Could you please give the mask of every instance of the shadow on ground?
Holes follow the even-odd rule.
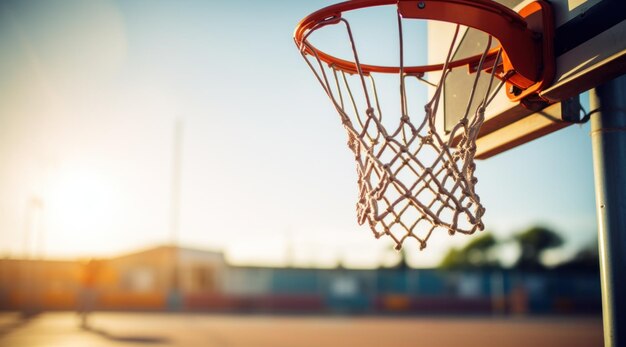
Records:
[[[0,324],[0,338],[19,328],[26,325],[38,316],[38,312],[33,312],[27,311],[15,316],[17,317],[6,324]]]
[[[132,343],[155,344],[165,344],[170,342],[169,338],[155,336],[127,335],[117,335],[109,332],[103,329],[98,329],[93,327],[87,326],[83,326],[83,330],[93,333],[111,341]]]

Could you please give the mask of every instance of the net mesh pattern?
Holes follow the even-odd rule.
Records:
[[[474,157],[478,132],[484,120],[484,110],[502,84],[492,89],[493,71],[487,92],[474,110],[469,110],[473,100],[478,97],[472,91],[466,112],[448,136],[443,136],[436,130],[436,117],[454,44],[459,34],[458,25],[451,41],[450,48],[438,83],[431,83],[425,80],[422,75],[410,75],[403,72],[402,19],[398,16],[400,43],[400,70],[397,76],[400,86],[400,107],[393,123],[383,119],[383,106],[379,101],[375,73],[364,73],[359,58],[350,25],[346,19],[333,19],[331,25],[344,23],[349,40],[357,73],[348,73],[323,62],[309,43],[308,36],[316,30],[329,24],[323,22],[309,32],[299,48],[306,61],[335,107],[348,136],[348,146],[354,155],[358,180],[358,200],[356,207],[359,224],[368,224],[376,238],[386,235],[392,238],[398,250],[409,237],[417,240],[421,249],[425,248],[430,237],[438,230],[446,231],[451,235],[456,233],[471,234],[484,228],[482,220],[485,211],[475,190],[476,184]],[[421,112],[409,112],[407,104],[407,90],[411,90],[411,83],[426,84],[435,90]],[[476,80],[487,55],[485,51],[479,64]],[[501,57],[498,53],[496,65]]]

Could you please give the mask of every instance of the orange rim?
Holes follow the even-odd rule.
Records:
[[[525,90],[541,79],[540,70],[542,55],[541,40],[536,40],[534,34],[527,26],[525,19],[519,14],[503,5],[489,0],[353,0],[325,7],[307,16],[298,23],[294,33],[294,40],[304,53],[317,56],[321,60],[347,73],[359,73],[355,62],[341,59],[320,50],[305,41],[308,35],[323,26],[339,22],[343,13],[364,8],[389,5],[397,5],[399,13],[403,18],[443,21],[463,25],[482,31],[496,38],[502,46],[504,71],[512,71],[507,81]],[[401,67],[361,64],[360,67],[363,74],[378,73],[399,73]],[[445,67],[441,64],[403,67],[403,72],[407,74],[421,74],[434,71],[440,71]],[[476,64],[480,59],[480,54],[447,63],[450,68]],[[490,51],[489,57],[495,57],[497,49]]]

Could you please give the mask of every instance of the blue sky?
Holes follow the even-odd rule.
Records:
[[[41,254],[51,257],[105,256],[168,242],[172,145],[175,119],[183,120],[183,142],[180,243],[190,246],[222,250],[232,262],[281,265],[291,261],[303,266],[332,266],[339,262],[358,267],[373,266],[388,259],[389,240],[375,240],[368,229],[357,225],[354,208],[357,194],[353,159],[337,115],[301,57],[292,40],[293,29],[302,16],[331,3],[327,1],[195,1],[17,1],[0,3],[0,149],[0,254],[16,256],[39,247]],[[487,209],[486,226],[502,239],[530,225],[541,223],[561,231],[573,248],[594,239],[596,230],[589,125],[570,127],[478,164],[478,192]],[[437,235],[422,253],[412,244],[410,263],[419,266],[434,266],[448,247],[463,244],[469,237]],[[41,199],[43,208],[32,208],[32,199]],[[37,247],[37,232],[44,236]]]

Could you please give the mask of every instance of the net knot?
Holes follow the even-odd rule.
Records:
[[[433,142],[432,134],[431,136],[429,133],[429,135],[421,137],[420,138],[420,142],[423,144],[432,144]]]

